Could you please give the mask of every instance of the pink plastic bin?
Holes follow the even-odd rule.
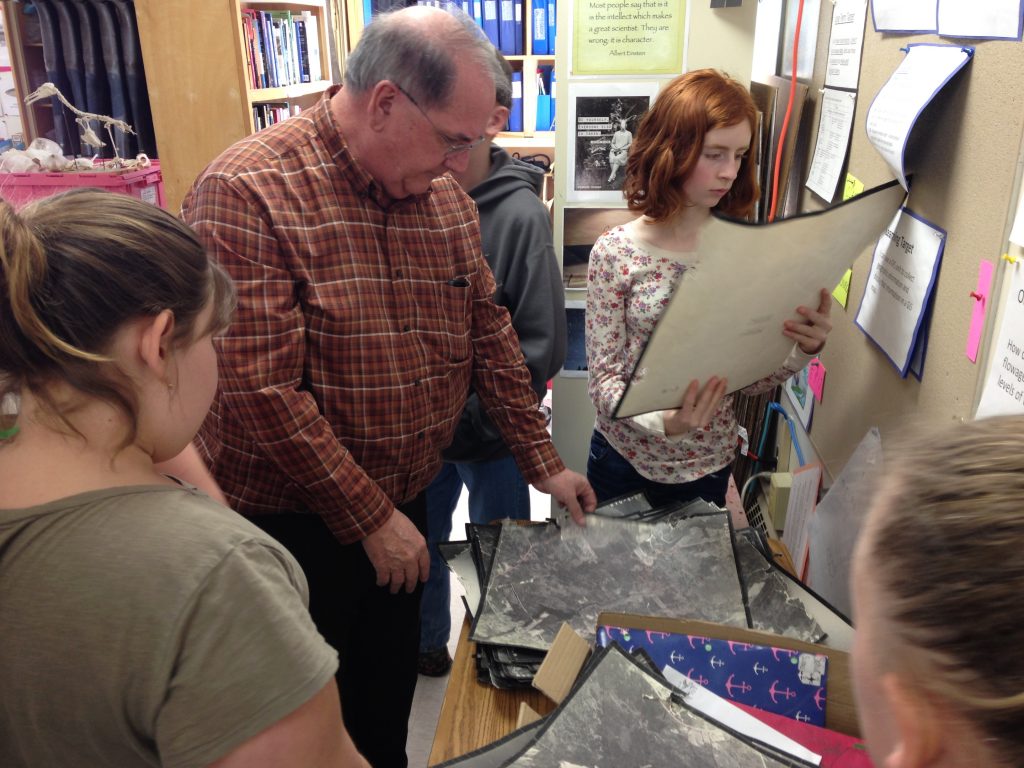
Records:
[[[33,200],[62,192],[77,187],[94,187],[128,195],[166,208],[165,195],[159,161],[153,160],[150,167],[138,170],[107,170],[59,173],[0,173],[0,196],[16,207],[20,207]]]

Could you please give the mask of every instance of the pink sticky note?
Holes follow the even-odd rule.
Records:
[[[808,385],[819,404],[822,400],[825,377],[827,372],[824,366],[818,358],[815,358],[809,362],[808,373]]]
[[[982,260],[979,265],[979,269],[976,290],[969,296],[974,303],[970,324],[965,354],[972,362],[976,362],[979,347],[984,327],[984,322],[993,271],[993,262],[986,260]]]

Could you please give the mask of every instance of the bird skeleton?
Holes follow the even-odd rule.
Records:
[[[96,121],[102,124],[106,130],[115,154],[114,163],[119,164],[124,162],[117,153],[116,144],[114,140],[112,131],[115,127],[125,133],[134,135],[134,131],[130,125],[124,121],[110,117],[80,110],[70,103],[56,86],[50,82],[45,82],[25,98],[25,104],[29,105],[46,98],[55,97],[70,111],[76,115],[75,121],[81,128],[81,142],[98,149],[106,145],[98,136],[90,125],[90,121]]]

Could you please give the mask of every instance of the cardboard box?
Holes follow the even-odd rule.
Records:
[[[824,655],[828,658],[826,720],[826,727],[854,737],[861,737],[851,683],[849,654],[843,651],[770,633],[702,621],[645,616],[634,614],[603,612],[598,616],[598,624],[691,635],[783,648]]]
[[[827,687],[826,728],[859,739],[860,735],[850,679],[849,655],[842,651],[773,634],[713,623],[691,620],[677,620],[631,614],[604,612],[599,615],[598,624],[628,627],[643,631],[668,632],[743,642],[824,655],[829,659]],[[536,677],[546,679],[545,692],[557,706],[571,689],[584,665],[588,654],[580,652],[580,643],[585,648],[589,648],[586,641],[564,624]],[[534,716],[529,712],[520,711],[519,727],[531,721]]]

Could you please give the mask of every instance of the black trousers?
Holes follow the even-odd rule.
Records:
[[[407,768],[406,745],[409,719],[417,678],[421,582],[413,593],[390,594],[388,587],[377,587],[375,572],[361,543],[341,545],[317,514],[282,513],[252,516],[250,520],[286,547],[302,566],[309,585],[311,615],[318,630],[339,653],[340,663],[337,675],[345,724],[358,748],[374,768]],[[426,504],[422,493],[417,498],[398,507],[426,537]]]

